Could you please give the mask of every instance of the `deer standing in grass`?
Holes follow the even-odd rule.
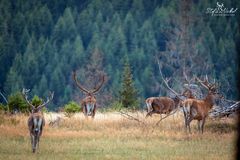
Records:
[[[27,94],[30,90],[23,89],[22,92],[24,98],[29,106],[31,106],[31,110],[32,110],[30,115],[28,119],[28,126],[30,134],[32,148],[32,152],[35,153],[38,145],[39,148],[39,143],[41,135],[42,134],[43,128],[45,124],[45,120],[42,112],[42,108],[45,106],[53,99],[54,93],[50,93],[50,96],[47,98],[46,102],[44,102],[38,106],[34,106],[28,99]]]
[[[217,86],[214,81],[214,83],[209,83],[208,80],[207,75],[204,81],[203,81],[196,77],[196,79],[202,86],[208,90],[208,93],[205,98],[201,100],[193,98],[186,99],[182,104],[185,117],[185,123],[186,131],[188,128],[190,134],[191,132],[190,124],[192,120],[197,120],[198,122],[198,128],[199,132],[203,133],[205,121],[208,115],[209,110],[211,110],[214,104],[214,103],[216,96],[220,95],[217,90]]]
[[[194,96],[189,88],[186,88],[184,92],[181,94],[178,93],[170,87],[168,83],[170,79],[164,79],[161,69],[159,61],[158,62],[158,63],[160,75],[165,85],[175,96],[174,98],[166,97],[150,97],[145,100],[145,102],[147,106],[147,113],[146,117],[150,116],[154,113],[161,114],[166,114],[168,115],[173,111],[180,107],[183,100],[181,97],[182,96],[187,97],[185,98],[190,98],[194,97]],[[186,79],[189,83],[188,79]],[[187,78],[186,76],[185,78]],[[185,75],[185,72],[184,73]]]
[[[85,116],[85,117],[92,116],[90,117],[94,118],[96,111],[96,98],[94,94],[95,94],[99,91],[102,86],[104,82],[104,74],[102,77],[101,82],[96,88],[96,89],[91,90],[91,91],[87,89],[86,89],[82,86],[80,84],[77,79],[75,70],[73,73],[73,78],[78,88],[86,94],[86,97],[83,99],[81,101],[82,110]]]

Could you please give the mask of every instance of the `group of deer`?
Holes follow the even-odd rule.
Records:
[[[192,93],[191,90],[187,89],[181,94],[179,94],[168,86],[168,81],[163,78],[165,85],[177,96],[175,98],[163,97],[151,97],[146,99],[146,101],[148,112],[146,117],[150,116],[154,113],[163,114],[168,114],[178,108],[182,106],[185,119],[185,123],[186,129],[188,128],[191,133],[190,124],[192,120],[198,120],[198,128],[203,134],[203,129],[208,112],[214,105],[214,99],[217,94],[218,96],[217,87],[215,83],[209,83],[207,77],[203,82],[198,78],[195,79],[204,87],[208,90],[208,93],[204,99],[200,100],[195,98]],[[33,154],[35,152],[38,145],[39,147],[39,142],[45,123],[44,117],[41,109],[45,106],[53,99],[54,93],[50,93],[50,95],[47,100],[38,106],[34,106],[28,99],[27,92],[28,94],[29,90],[23,89],[22,93],[25,99],[28,104],[32,109],[31,115],[29,117],[28,122],[28,126],[30,134]],[[91,90],[86,89],[81,85],[77,79],[76,72],[73,72],[73,79],[80,90],[81,90],[86,94],[85,98],[81,100],[82,111],[86,117],[90,116],[94,118],[96,111],[96,98],[94,94],[96,94],[102,86],[104,82],[104,76],[102,76],[101,82],[95,89]],[[188,98],[184,100],[180,97],[183,96]],[[160,72],[162,77],[163,77],[161,71]]]
[[[51,93],[50,91],[50,94],[46,101],[43,101],[43,103],[37,106],[34,106],[28,99],[27,93],[31,90],[27,89],[23,89],[22,92],[24,98],[27,103],[31,108],[31,113],[28,119],[28,127],[30,134],[32,148],[32,152],[35,153],[37,146],[39,146],[39,142],[43,129],[45,122],[44,116],[42,111],[43,107],[47,105],[53,98],[54,94],[53,92]],[[102,79],[100,85],[97,86],[96,89],[90,91],[81,86],[76,77],[76,72],[73,72],[73,79],[76,83],[77,86],[86,94],[85,98],[81,100],[81,102],[82,110],[85,116],[90,116],[93,118],[94,118],[96,110],[96,97],[93,95],[97,93],[102,86],[104,82],[104,76],[102,76]]]
[[[208,80],[207,75],[205,79],[206,80],[200,80],[199,78],[195,77],[196,80],[206,89],[207,89],[207,95],[202,99],[198,99],[193,95],[191,90],[188,88],[181,94],[179,94],[171,88],[170,88],[168,84],[168,80],[165,80],[162,75],[161,71],[160,69],[160,73],[167,88],[177,96],[175,98],[163,97],[153,97],[147,98],[145,102],[146,102],[148,112],[146,116],[146,117],[150,116],[154,113],[161,114],[167,114],[167,116],[171,112],[178,109],[178,108],[182,108],[184,116],[185,125],[186,131],[188,130],[190,134],[191,132],[190,124],[192,120],[197,120],[198,122],[198,128],[199,132],[203,133],[204,126],[206,118],[208,115],[208,113],[213,106],[215,101],[215,98],[219,97],[223,97],[218,93],[216,83],[210,83]],[[185,99],[184,99],[180,97],[185,97]]]

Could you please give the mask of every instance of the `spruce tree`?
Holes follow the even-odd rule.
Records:
[[[128,60],[125,61],[123,72],[122,75],[122,81],[120,93],[120,102],[122,103],[123,107],[130,109],[136,109],[138,106],[138,102],[137,91],[135,87],[134,86],[133,77],[132,75],[130,66]]]

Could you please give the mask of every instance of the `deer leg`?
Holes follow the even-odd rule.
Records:
[[[39,134],[37,144],[37,148],[39,148],[40,136]]]
[[[36,149],[36,139],[35,135],[32,135],[32,152],[35,153]]]
[[[190,121],[188,124],[188,119],[190,119],[190,117],[187,111],[187,108],[183,107],[183,111],[185,124],[185,130],[187,133],[188,127],[190,131]]]
[[[147,112],[148,112],[146,116],[146,117],[151,116],[153,115],[151,114],[155,111],[153,111],[152,103],[146,103],[147,105]]]
[[[96,105],[95,103],[92,111],[92,120],[95,116],[96,110]]]
[[[198,128],[199,134],[201,131],[201,126],[202,120],[198,120]]]
[[[184,120],[185,125],[185,129],[187,132],[187,126],[188,128],[187,121],[187,116],[185,110],[183,108]]]
[[[148,116],[152,116],[153,112],[154,111],[151,111],[146,114],[146,119]]]
[[[150,113],[148,112],[145,117],[146,119],[148,117]]]
[[[203,135],[204,126],[205,122],[205,118],[204,117],[201,121],[201,132]]]
[[[83,111],[85,118],[88,118],[87,114],[86,105],[84,105],[83,110]]]
[[[30,133],[31,144],[33,153],[35,152],[34,149],[34,136]]]
[[[36,151],[38,142],[38,135],[36,135],[38,134],[34,135],[34,153]]]
[[[91,116],[93,120],[95,116],[95,110],[93,110],[92,115],[93,116]]]
[[[192,120],[191,116],[190,118],[189,116],[187,119],[187,124],[189,131],[190,135],[191,133],[191,129],[190,124]]]
[[[188,128],[187,117],[185,117],[185,130],[187,133]]]

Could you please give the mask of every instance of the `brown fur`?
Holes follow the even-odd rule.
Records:
[[[94,103],[94,108],[92,112],[92,118],[94,118],[96,111],[96,107],[97,109],[96,104],[96,97],[92,95],[88,95],[88,96],[83,99],[82,99],[81,103],[82,109],[82,111],[86,117],[87,115],[87,111],[86,104],[89,103]]]
[[[28,126],[31,140],[32,148],[33,153],[35,153],[37,145],[38,147],[39,145],[40,138],[42,134],[43,128],[45,125],[45,120],[43,115],[41,111],[37,110],[36,111],[35,113],[33,108],[33,113],[29,116],[28,121]],[[36,131],[35,127],[34,126],[34,119],[38,122],[40,120],[42,121],[41,125],[39,129],[39,130]]]
[[[186,89],[182,94],[184,97],[191,98],[195,98],[195,97],[190,89]]]
[[[29,116],[28,121],[28,126],[30,134],[33,134],[34,132],[34,127],[33,118],[40,119],[42,119],[42,127],[40,132],[40,136],[41,136],[43,127],[45,126],[45,120],[43,114],[40,112],[36,112],[38,113],[33,113]]]
[[[169,113],[177,108],[179,104],[180,100],[177,98],[171,99],[173,98],[165,97],[149,97],[151,98],[147,98],[145,102],[146,102],[148,108],[148,112],[146,116],[146,117],[150,116],[154,113],[161,114],[169,114]]]
[[[168,114],[179,106],[181,107],[182,105],[182,99],[181,101],[178,97],[172,98],[174,99],[167,97],[150,97],[145,100],[146,105],[147,103],[148,112],[146,116],[146,117],[150,115],[150,117],[153,113],[164,114]],[[190,89],[186,89],[182,94],[184,96],[188,98],[195,98]]]
[[[209,110],[213,108],[214,102],[213,104],[215,94],[210,91],[209,91],[208,95],[202,100],[194,99],[186,99],[182,104],[185,117],[185,125],[186,129],[189,128],[189,132],[191,133],[190,124],[192,120],[198,120],[198,129],[200,133],[200,130],[203,134],[204,123],[205,125],[205,120],[208,115]]]

